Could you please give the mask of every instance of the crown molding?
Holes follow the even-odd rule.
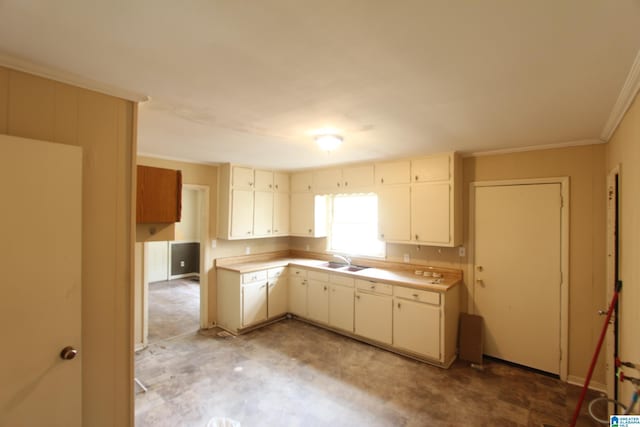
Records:
[[[8,68],[46,78],[108,95],[139,103],[148,101],[149,97],[145,95],[106,84],[66,71],[40,64],[0,51],[0,65]]]
[[[186,158],[171,156],[158,155],[153,153],[145,152],[138,152],[136,157],[142,157],[159,160],[178,162],[183,163],[187,163],[197,165],[212,166],[217,167],[225,163],[215,162],[211,162],[195,160]]]
[[[606,141],[599,139],[589,139],[587,140],[581,140],[571,141],[549,144],[538,145],[491,150],[465,153],[466,152],[461,153],[463,157],[480,157],[484,156],[508,154],[513,153],[544,150],[590,145],[601,144],[606,143]]]
[[[609,140],[619,125],[634,99],[640,89],[640,50],[639,50],[632,65],[625,82],[614,105],[601,134],[601,138],[605,141]]]

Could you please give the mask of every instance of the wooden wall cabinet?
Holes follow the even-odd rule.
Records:
[[[181,218],[181,206],[182,178],[181,171],[145,166],[137,166],[137,188],[136,211],[136,221],[138,224],[151,223],[172,223],[179,222]]]

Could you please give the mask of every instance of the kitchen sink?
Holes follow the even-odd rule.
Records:
[[[352,272],[356,272],[369,268],[369,267],[360,266],[343,264],[344,263],[333,262],[329,262],[322,264],[319,266],[338,270]]]

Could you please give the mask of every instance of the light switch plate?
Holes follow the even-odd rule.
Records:
[[[410,262],[410,255],[408,254],[404,254],[403,257],[403,262],[408,263]]]
[[[248,245],[246,248],[245,246],[245,254],[248,255],[251,253],[251,249]]]
[[[466,253],[466,250],[464,246],[460,246],[459,249],[459,256],[461,257],[465,257]]]

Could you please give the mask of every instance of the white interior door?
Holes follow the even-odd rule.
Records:
[[[0,214],[0,223],[3,229],[0,247],[0,267],[2,271],[2,296],[0,300],[0,336],[2,340],[2,362],[0,366],[0,426],[81,426],[81,202],[82,154],[80,147],[49,143],[0,135],[0,195],[4,201]],[[61,350],[68,345],[80,352],[73,360],[61,359]]]
[[[556,374],[560,374],[561,256],[561,185],[553,184],[488,186],[475,188],[475,251],[474,292],[475,312],[484,318],[485,332],[484,354]]]

